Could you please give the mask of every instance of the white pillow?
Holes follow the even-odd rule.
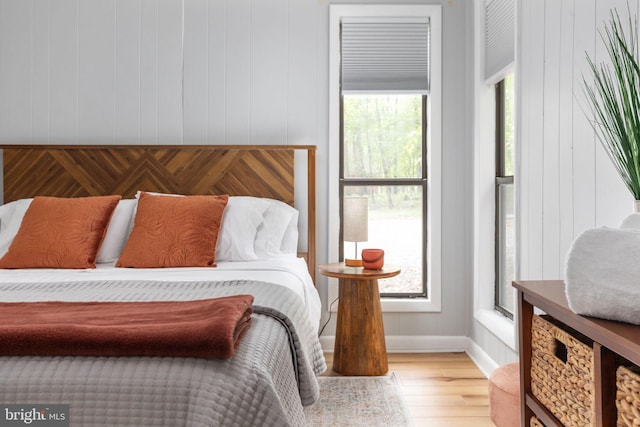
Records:
[[[299,212],[296,210],[285,232],[282,243],[281,248],[281,252],[284,254],[297,254],[298,248],[298,240],[299,236],[298,227]]]
[[[19,229],[24,216],[33,199],[29,198],[27,199],[20,199],[0,206],[0,257],[6,253],[17,233]]]
[[[254,244],[256,255],[260,258],[265,258],[286,253],[296,253],[297,249],[297,231],[298,211],[292,207],[283,202],[271,199],[266,199],[269,203],[269,208],[264,212],[262,224],[258,228]],[[292,245],[296,247],[291,252],[292,240],[296,240]],[[295,226],[295,234],[290,230]],[[283,251],[285,248],[287,252]]]
[[[108,263],[116,261],[119,257],[127,241],[132,229],[134,213],[137,206],[137,199],[121,199],[118,203],[112,215],[103,241],[96,257],[96,263]]]
[[[298,220],[299,214],[296,209],[283,202],[273,199],[248,196],[231,196],[225,209],[216,248],[216,261],[249,261],[284,254],[296,254],[298,241]],[[149,194],[171,196],[182,196],[179,194],[170,194],[150,192]],[[139,197],[140,191],[138,191],[135,198]]]
[[[216,249],[216,260],[223,261],[249,261],[258,259],[254,246],[257,230],[263,221],[264,212],[269,208],[269,203],[264,199],[246,196],[232,196],[229,200],[224,212]]]

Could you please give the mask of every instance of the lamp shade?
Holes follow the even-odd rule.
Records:
[[[363,242],[368,240],[368,198],[364,196],[348,196],[343,198],[343,240],[351,242]]]

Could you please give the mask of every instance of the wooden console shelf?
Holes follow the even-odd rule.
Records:
[[[616,402],[616,360],[619,355],[640,367],[640,326],[577,315],[568,306],[563,281],[517,281],[512,284],[518,291],[518,308],[519,346],[521,389],[521,425],[529,427],[531,418],[534,414],[547,427],[563,425],[532,395],[531,382],[532,333],[531,329],[534,306],[538,308],[557,320],[593,340],[594,357],[595,425],[599,427],[615,427],[617,418]]]

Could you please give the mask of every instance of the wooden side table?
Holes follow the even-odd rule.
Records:
[[[378,285],[378,279],[388,278],[396,276],[400,273],[400,269],[388,266],[381,270],[367,270],[360,267],[348,267],[341,263],[323,265],[319,266],[319,272],[325,276],[339,278],[339,300],[333,362],[333,370],[341,375],[364,376],[384,375],[388,370],[388,365],[384,331]]]

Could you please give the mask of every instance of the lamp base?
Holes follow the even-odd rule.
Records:
[[[345,259],[345,265],[349,267],[362,267],[362,260],[360,259]]]

